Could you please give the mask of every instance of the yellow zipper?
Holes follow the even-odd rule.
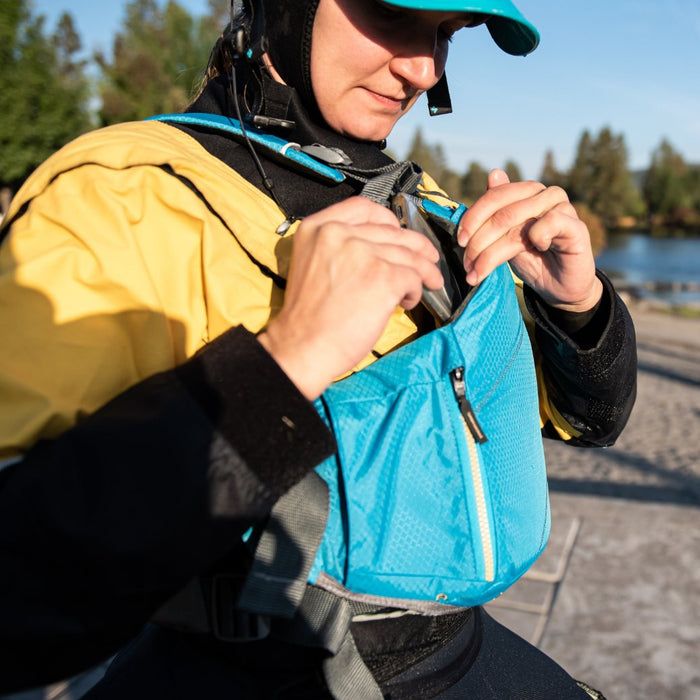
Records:
[[[484,487],[478,452],[476,445],[485,443],[487,438],[480,426],[472,407],[466,396],[466,385],[464,379],[464,367],[458,367],[450,373],[453,389],[459,405],[461,418],[464,425],[469,457],[472,480],[477,507],[477,516],[484,560],[484,577],[486,581],[493,581],[495,577],[494,553]]]

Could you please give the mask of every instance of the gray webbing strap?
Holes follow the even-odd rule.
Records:
[[[337,654],[323,661],[323,670],[327,685],[335,700],[383,700],[383,694],[374,678],[362,659],[356,647],[352,634],[348,632],[340,649]]]
[[[365,184],[360,194],[365,197],[384,206],[388,206],[391,195],[396,192],[414,192],[422,177],[422,169],[411,161],[398,162],[372,170],[357,170],[350,167],[336,166],[340,171]]]
[[[381,700],[383,696],[375,680],[359,654],[350,630],[353,615],[360,611],[376,610],[377,606],[360,603],[354,603],[322,589],[308,585],[296,617],[288,622],[282,622],[275,625],[275,637],[287,640],[300,645],[324,648],[333,655],[323,661],[324,675],[331,693],[336,700]]]
[[[305,646],[323,648],[335,655],[339,651],[350,628],[354,611],[350,602],[316,587],[307,585],[305,594],[294,619],[287,621],[276,621],[275,632],[276,637]]]
[[[258,543],[253,564],[239,597],[237,607],[252,613],[290,618],[294,616],[306,590],[306,581],[324,533],[328,514],[329,501],[327,484],[317,473],[312,471],[281,498],[272,509],[268,523]]]

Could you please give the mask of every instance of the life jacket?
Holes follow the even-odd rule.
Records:
[[[277,503],[265,527],[248,532],[247,541],[254,560],[244,580],[227,589],[220,577],[213,590],[214,609],[229,608],[229,612],[211,621],[218,637],[238,640],[266,635],[270,618],[287,619],[286,636],[307,643],[314,634],[335,657],[348,656],[348,618],[359,611],[387,607],[434,615],[484,603],[502,593],[530,567],[546,545],[550,521],[533,354],[516,295],[511,270],[504,263],[467,294],[448,322],[329,387],[314,405],[334,434],[339,448]],[[454,236],[463,205],[443,206],[413,189],[425,216],[443,235]],[[357,671],[357,659],[350,653],[351,660],[326,675],[335,697],[378,697],[370,679],[343,690],[350,665]],[[241,135],[240,124],[227,118],[188,114],[157,117],[166,121],[203,125]],[[277,137],[253,132],[257,146],[289,158],[303,167],[308,156]],[[162,612],[161,620],[178,618],[176,603]],[[249,614],[242,631],[234,610]],[[333,177],[345,177],[341,169]]]

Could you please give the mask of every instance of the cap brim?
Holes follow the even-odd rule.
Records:
[[[382,0],[396,6],[422,10],[467,12],[490,15],[485,24],[496,44],[504,51],[512,55],[525,56],[536,49],[540,40],[539,32],[519,11],[510,0],[471,0],[404,0]]]

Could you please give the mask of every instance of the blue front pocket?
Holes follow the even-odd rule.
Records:
[[[532,356],[515,299],[504,298],[501,287],[511,280],[507,271],[492,276],[473,297],[468,308],[456,321],[411,343],[328,389],[319,407],[337,436],[339,454],[319,467],[317,472],[330,484],[331,504],[326,532],[308,581],[314,583],[322,571],[355,593],[410,600],[439,601],[455,605],[474,605],[494,597],[521,575],[541,549],[547,505]],[[467,392],[488,441],[481,445],[473,439],[461,415],[450,372],[464,366]],[[514,543],[500,541],[515,533]]]

